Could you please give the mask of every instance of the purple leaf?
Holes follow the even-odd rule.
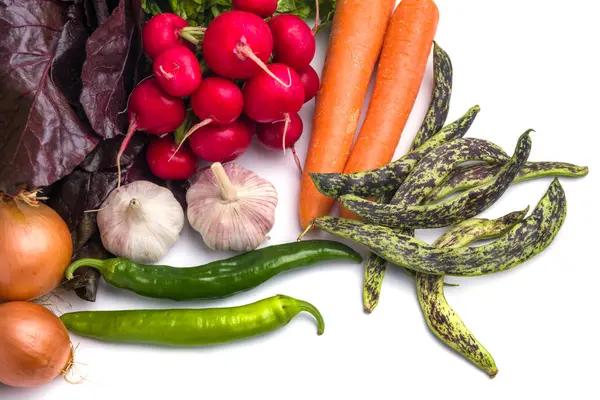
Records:
[[[70,106],[68,100],[51,79],[53,66],[65,24],[69,22],[65,6],[49,1],[20,1],[0,0],[0,191],[14,192],[17,186],[24,184],[36,187],[48,186],[71,172],[95,146],[97,141]],[[63,52],[68,50],[69,42],[63,40]]]
[[[124,133],[127,123],[127,115],[126,111],[128,96],[132,89],[134,84],[135,71],[141,48],[136,39],[137,16],[140,10],[132,10],[132,0],[121,0],[110,16],[89,38],[86,48],[87,57],[82,71],[83,87],[80,101],[93,128],[97,134],[109,139]]]

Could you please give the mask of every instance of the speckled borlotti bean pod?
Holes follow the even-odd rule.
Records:
[[[439,203],[426,205],[382,205],[351,195],[345,195],[340,198],[341,203],[344,207],[375,224],[391,227],[426,228],[433,228],[453,225],[475,216],[489,207],[497,201],[506,190],[522,166],[527,161],[531,148],[531,141],[527,130],[519,139],[513,156],[489,182],[462,193],[448,200]],[[430,179],[435,179],[435,175],[425,174],[417,179],[428,183]],[[446,161],[441,159],[440,163]]]
[[[417,149],[409,153],[401,158],[375,170],[350,174],[324,173],[309,173],[311,178],[318,191],[328,197],[337,198],[345,194],[352,194],[363,197],[376,197],[383,193],[395,190],[403,181],[420,159],[424,157],[427,153],[439,145],[455,138],[463,137],[473,122],[480,109],[479,106],[474,106],[464,115],[438,132]]]
[[[310,226],[318,228],[340,237],[348,239],[365,246],[378,255],[393,263],[419,272],[437,275],[476,276],[496,273],[510,269],[530,259],[550,245],[562,226],[565,218],[567,209],[565,193],[559,181],[555,179],[530,216],[516,225],[505,234],[492,243],[476,247],[467,247],[452,249],[435,247],[413,237],[397,233],[394,229],[363,222],[332,217],[316,218]]]
[[[434,81],[434,85],[430,105],[423,122],[416,134],[411,145],[410,150],[411,151],[419,147],[443,127],[448,114],[452,90],[453,69],[451,60],[447,53],[434,41],[433,53]]]
[[[510,159],[503,149],[490,141],[474,138],[459,138],[441,145],[430,152],[417,164],[392,198],[389,204],[398,205],[417,205],[438,185],[460,164],[469,161],[482,161],[505,164]]]
[[[429,193],[423,203],[432,203],[440,201],[449,196],[457,192],[467,190],[485,183],[496,175],[501,170],[501,165],[497,164],[477,164],[459,167],[455,169],[437,186]],[[581,177],[588,175],[589,167],[560,162],[527,162],[521,169],[513,180],[512,184],[528,180],[550,176]]]
[[[443,342],[466,358],[493,378],[499,372],[492,356],[467,327],[459,316],[447,302],[444,293],[444,276],[416,273],[416,285],[418,299],[426,322],[431,331]],[[433,245],[442,248],[463,247],[475,241],[500,236],[519,222],[526,216],[528,209],[511,213],[494,220],[476,218],[465,221],[451,229],[437,239]]]

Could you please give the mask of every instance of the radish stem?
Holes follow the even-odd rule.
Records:
[[[221,193],[222,198],[228,202],[233,202],[238,200],[237,192],[233,186],[223,167],[221,163],[217,162],[211,165],[211,170],[215,177]]]
[[[182,31],[179,32],[179,35],[184,39],[194,44],[194,45],[198,45],[200,42],[200,40],[190,33],[182,30]]]

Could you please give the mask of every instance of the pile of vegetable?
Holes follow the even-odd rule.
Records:
[[[476,217],[497,201],[512,183],[548,176],[578,177],[587,175],[589,168],[561,162],[528,162],[532,144],[529,129],[518,138],[512,158],[491,141],[464,137],[481,108],[474,106],[459,119],[445,126],[452,90],[452,63],[447,53],[433,41],[439,17],[437,8],[432,0],[402,0],[392,15],[383,41],[373,93],[365,121],[351,150],[351,141],[356,123],[354,111],[362,102],[362,98],[337,97],[334,104],[323,101],[329,89],[334,93],[339,82],[324,72],[321,93],[317,103],[315,123],[300,194],[299,215],[304,231],[300,239],[314,227],[365,246],[371,252],[365,265],[363,299],[365,311],[372,312],[378,303],[387,262],[403,268],[415,281],[417,294],[427,325],[439,339],[494,378],[498,371],[494,359],[469,330],[444,297],[444,275],[471,277],[506,271],[528,260],[548,247],[558,233],[566,217],[566,196],[557,178],[550,185],[545,195],[527,217],[528,207],[492,221]],[[390,162],[415,99],[424,74],[426,61],[433,45],[434,85],[431,102],[423,122],[413,140],[409,153],[396,161]],[[414,237],[415,229],[451,228],[431,245]],[[336,42],[344,43],[344,37],[334,35],[328,51],[328,60],[344,58],[344,54],[335,48]],[[356,70],[346,79],[354,79],[364,90],[369,82],[362,79],[362,71]],[[323,118],[335,108],[347,110],[345,117],[334,120]],[[343,208],[341,217],[327,216],[336,198]],[[476,247],[468,247],[469,243],[497,237],[493,242]],[[334,21],[332,35],[343,28]],[[371,37],[371,43],[380,43],[381,37]],[[349,12],[348,20],[362,18]],[[371,47],[365,46],[365,58]]]
[[[16,2],[0,0],[0,70],[5,78],[0,88],[0,140],[0,302],[0,383],[22,387],[38,386],[70,372],[74,356],[68,331],[102,341],[178,346],[204,346],[245,339],[285,327],[300,311],[314,315],[321,335],[325,321],[315,305],[281,294],[236,307],[220,308],[70,312],[59,317],[35,302],[57,290],[73,290],[84,300],[95,302],[99,280],[141,296],[179,301],[225,298],[252,289],[282,273],[336,260],[363,263],[363,257],[347,245],[328,240],[299,240],[313,228],[356,243],[370,251],[364,268],[363,308],[371,313],[378,304],[387,263],[403,269],[414,279],[417,297],[428,326],[438,338],[492,377],[499,371],[492,357],[444,299],[445,275],[472,277],[505,271],[530,259],[550,246],[566,219],[566,194],[556,177],[531,213],[528,207],[492,220],[477,217],[500,199],[511,184],[546,176],[580,177],[588,174],[588,168],[563,162],[528,161],[532,145],[529,129],[518,137],[512,156],[490,141],[464,137],[481,109],[476,105],[455,121],[446,125],[452,91],[452,64],[449,55],[434,41],[440,14],[433,0],[402,0],[394,10],[395,0],[241,0],[210,2],[145,0],[51,1]],[[263,246],[274,224],[278,195],[273,183],[235,162],[249,147],[253,136],[267,149],[292,153],[300,173],[299,218],[304,231],[297,242]],[[187,269],[157,264],[178,241],[186,220],[210,250],[232,250],[238,255]],[[406,156],[391,161],[415,101],[433,49],[434,85],[430,106]],[[312,136],[304,167],[293,148],[304,131],[298,110],[316,97]],[[315,54],[315,34],[333,20],[322,81],[310,64]],[[415,238],[415,229],[450,228],[431,245]],[[364,122],[355,141],[359,115],[376,65],[375,84]],[[341,218],[328,215],[336,200],[342,207]],[[468,247],[473,242],[494,238],[480,247]],[[304,19],[315,18],[312,30]]]

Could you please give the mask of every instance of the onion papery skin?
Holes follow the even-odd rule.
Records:
[[[68,227],[59,215],[51,208],[42,203],[31,205],[19,199],[0,195],[0,300],[11,301],[26,301],[48,294],[60,283],[69,264],[72,256],[72,241]]]
[[[66,374],[73,362],[73,352],[68,332],[63,323],[50,311],[42,306],[34,303],[18,301],[0,304],[0,382],[13,387],[35,387],[48,383],[60,375]]]

